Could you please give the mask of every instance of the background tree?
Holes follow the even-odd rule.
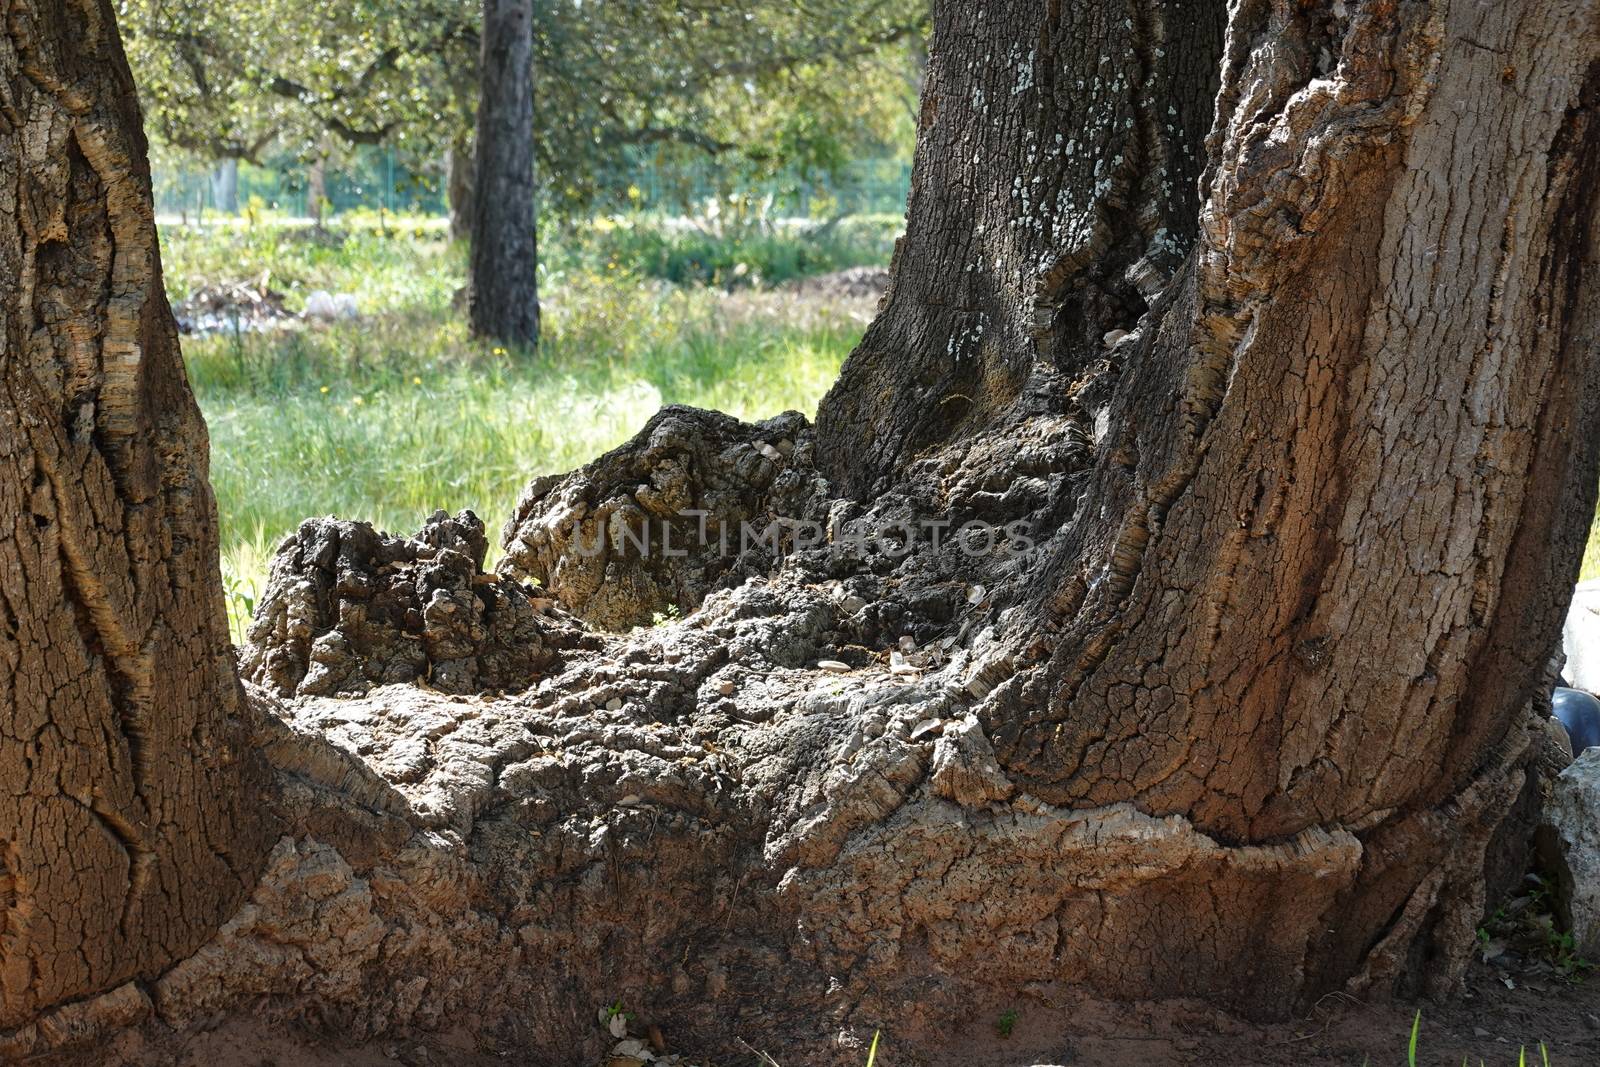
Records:
[[[468,288],[469,320],[474,334],[526,349],[537,346],[539,331],[535,189],[533,166],[534,101],[532,71],[533,12],[531,0],[485,0],[476,143],[480,147],[474,164],[473,219]]]
[[[795,4],[667,5],[626,0],[606,4],[537,3],[533,47],[539,118],[533,143],[548,204],[557,212],[583,212],[602,197],[623,202],[644,161],[663,167],[714,158],[727,183],[736,184],[787,166],[838,167],[844,144],[856,150],[888,138],[911,63],[902,45],[926,30],[926,0],[832,0]],[[326,132],[344,146],[394,146],[419,168],[448,153],[457,176],[469,173],[481,12],[476,5],[440,0],[418,4],[373,0],[351,6],[319,7],[264,0],[235,3],[216,0],[121,0],[121,17],[154,137],[208,159],[238,158],[263,162],[275,151],[313,159]],[[452,221],[460,233],[470,232],[470,220]],[[896,81],[899,92],[871,92]]]

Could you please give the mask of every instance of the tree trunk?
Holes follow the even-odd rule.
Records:
[[[1594,507],[1597,290],[1597,5],[1569,0],[1514,5],[1236,3],[1225,21],[1221,5],[1019,3],[945,6],[939,16],[908,222],[885,307],[818,414],[820,464],[856,495],[903,482],[932,450],[968,450],[1054,418],[1077,420],[1094,445],[1091,463],[1067,473],[1081,507],[1049,542],[1026,598],[1031,644],[1017,635],[1015,672],[979,710],[1002,771],[1019,787],[1053,805],[1169,818],[1236,857],[1224,870],[1175,868],[1158,880],[1161,905],[1097,902],[1156,961],[1106,978],[1137,991],[1317,992],[1357,971],[1384,980],[1425,959],[1418,977],[1448,985],[1462,964],[1481,894],[1482,850],[1520,782],[1521,715],[1543,684]]]
[[[472,133],[464,129],[452,138],[446,157],[446,188],[449,212],[449,233],[452,241],[465,241],[470,239],[474,223],[474,189],[476,182]]]
[[[1595,501],[1600,177],[1600,5],[1595,1],[1340,3],[1003,0],[938,6],[908,222],[884,307],[810,428],[794,413],[756,424],[667,407],[634,440],[569,476],[534,479],[506,527],[499,574],[481,574],[486,538],[476,517],[437,515],[411,540],[332,520],[311,520],[281,549],[245,651],[256,745],[278,772],[262,804],[286,828],[248,901],[206,946],[150,982],[147,1003],[110,995],[62,1010],[0,1048],[32,1051],[151,1014],[180,1035],[222,1010],[335,1019],[348,1036],[469,1021],[480,1046],[521,1063],[592,1063],[613,1043],[606,1006],[626,1007],[636,1036],[662,1022],[677,1049],[722,1058],[757,1047],[786,1065],[859,1064],[875,1029],[905,1062],[938,1062],[955,1027],[1073,988],[1124,998],[1199,996],[1267,1017],[1301,1011],[1332,990],[1451,989],[1480,920],[1485,848],[1522,785],[1532,720]],[[479,171],[490,170],[490,52],[509,40],[493,2],[487,15]],[[532,202],[479,187],[476,258],[503,207]],[[774,514],[795,523],[749,543],[740,528]]]
[[[323,230],[325,222],[324,214],[328,206],[326,182],[326,173],[327,155],[320,154],[313,159],[308,168],[307,181],[307,210],[316,230]]]
[[[473,334],[528,349],[537,346],[539,327],[535,194],[533,169],[532,0],[484,0],[480,84],[473,179],[469,289],[469,318]]]
[[[0,970],[0,1032],[19,1025],[49,1006],[154,976],[205,943],[255,882],[267,844],[253,793],[264,783],[258,762],[241,746],[240,704],[220,592],[216,516],[207,481],[207,434],[183,375],[176,330],[161,284],[146,151],[134,91],[108,2],[39,5],[21,0],[9,6],[0,52],[5,104],[0,130],[0,310],[4,324],[0,411],[0,727]]]
[[[210,177],[213,206],[220,212],[227,214],[236,214],[238,210],[238,159],[230,158],[218,162]]]

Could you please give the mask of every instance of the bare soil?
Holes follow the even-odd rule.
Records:
[[[1600,1064],[1600,978],[1576,983],[1474,964],[1467,978],[1467,991],[1453,1002],[1364,1003],[1352,997],[1335,995],[1306,1018],[1275,1025],[1254,1024],[1192,1000],[1122,1004],[1034,986],[1010,1006],[989,1005],[952,1033],[944,1056],[930,1064],[898,1058],[893,1047],[880,1047],[877,1067],[1024,1067],[1024,1065],[1227,1065],[1227,1067],[1374,1067],[1405,1064],[1414,1013],[1421,1011],[1417,1063],[1420,1065],[1515,1065],[1526,1048],[1529,1064],[1542,1064],[1541,1042],[1555,1067]],[[108,1066],[149,1061],[152,1052],[165,1053],[174,1067],[487,1067],[488,1064],[574,1064],[561,1050],[530,1049],[524,1060],[478,1053],[466,1031],[350,1043],[339,1040],[332,1019],[235,1016],[214,1028],[179,1039],[176,1035],[125,1034],[111,1051]],[[706,1067],[770,1067],[756,1048],[743,1060],[698,1061],[691,1050],[671,1048],[671,1020],[659,1021],[671,1051],[683,1054],[683,1065],[704,1063]],[[1015,1011],[1010,1036],[999,1035],[1003,1015]],[[834,1040],[820,1025],[819,1045]]]

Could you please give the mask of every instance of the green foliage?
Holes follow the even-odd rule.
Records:
[[[1600,578],[1600,515],[1597,515],[1595,522],[1592,524],[1582,561],[1579,580],[1588,581]]]
[[[1537,879],[1527,892],[1498,909],[1477,931],[1481,953],[1485,962],[1489,962],[1510,947],[1525,957],[1546,963],[1558,976],[1572,983],[1581,982],[1596,965],[1578,953],[1576,941],[1570,933],[1559,929],[1549,886],[1541,879]]]
[[[647,0],[609,0],[605,3],[534,0],[535,149],[549,210],[580,215],[596,202],[625,203],[634,178],[647,165],[666,173],[713,157],[723,193],[781,173],[799,177],[837,170],[849,158],[905,152],[911,143],[928,0],[761,0],[740,4],[677,5]],[[118,0],[118,14],[150,131],[156,140],[207,160],[337,157],[365,144],[398,147],[419,170],[472,127],[476,93],[480,8],[467,0],[364,0],[330,5],[270,0]]]
[[[881,1035],[881,1031],[875,1031],[874,1036],[869,1051],[869,1055],[866,1063],[866,1067],[874,1067],[880,1039]]]
[[[1008,1008],[998,1016],[996,1024],[996,1033],[1003,1038],[1009,1038],[1012,1034],[1019,1017],[1019,1012],[1014,1008]]]
[[[627,439],[665,402],[718,408],[745,418],[767,417],[789,408],[812,411],[864,326],[834,306],[755,291],[730,294],[665,285],[628,271],[592,269],[581,254],[545,287],[547,333],[536,357],[521,357],[472,341],[448,303],[464,272],[459,248],[449,247],[437,226],[380,226],[359,222],[321,240],[272,226],[164,233],[164,255],[174,296],[203,281],[258,276],[263,270],[290,292],[293,307],[310,287],[358,292],[362,320],[265,334],[185,339],[184,352],[191,381],[210,426],[213,482],[221,517],[224,577],[236,623],[249,612],[276,543],[308,516],[333,513],[408,534],[435,508],[474,508],[492,527],[507,517],[524,483],[536,474],[569,470]]]
[[[561,231],[542,250],[546,271],[556,279],[572,269],[627,271],[679,285],[703,284],[731,288],[771,285],[854,266],[887,264],[904,221],[898,216],[879,215],[858,217],[831,227],[817,226],[798,231],[757,225],[727,225],[714,229],[686,225],[670,226],[636,214]]]
[[[265,275],[271,288],[283,292],[291,310],[301,311],[306,294],[315,289],[360,293],[362,313],[446,309],[455,288],[461,285],[464,268],[447,246],[444,220],[380,218],[376,213],[354,212],[340,217],[338,227],[319,232],[311,228],[290,228],[264,214],[257,225],[218,225],[199,230],[174,227],[162,230],[163,279],[170,300],[176,303],[204,284],[259,279]]]

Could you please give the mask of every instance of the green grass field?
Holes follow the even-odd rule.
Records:
[[[665,402],[715,407],[745,418],[763,418],[789,408],[811,412],[864,328],[864,311],[752,288],[730,291],[654,278],[618,260],[603,239],[579,248],[553,246],[544,281],[545,336],[537,356],[521,355],[472,340],[449,300],[464,278],[460,249],[448,246],[438,225],[374,226],[357,223],[323,240],[262,224],[199,233],[175,229],[163,233],[167,283],[174,301],[203,283],[258,278],[264,271],[295,309],[313,288],[357,293],[363,316],[357,321],[260,333],[186,338],[183,347],[189,375],[211,430],[213,480],[221,516],[223,573],[236,629],[258,595],[274,546],[306,516],[330,514],[369,521],[394,532],[412,532],[434,508],[472,508],[497,532],[525,483],[535,475],[571,469],[629,438]],[[886,258],[889,237],[810,251],[809,268],[828,269]],[[768,241],[768,254],[788,255]]]

